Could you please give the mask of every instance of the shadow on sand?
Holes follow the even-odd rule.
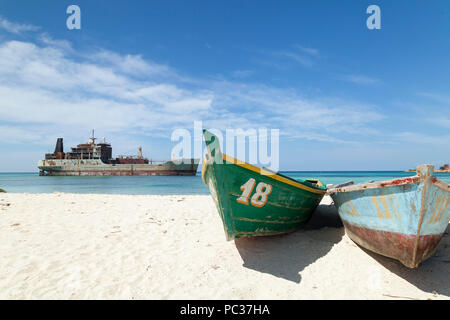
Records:
[[[328,253],[332,246],[340,241],[344,234],[342,223],[334,205],[320,205],[313,215],[311,220],[300,230],[286,235],[236,239],[235,244],[244,262],[243,267],[270,274],[293,282],[300,283],[301,277],[299,273],[307,266]],[[449,225],[433,256],[421,263],[417,269],[411,269],[406,267],[398,261],[372,252],[361,247],[359,247],[384,267],[423,291],[430,293],[436,292],[450,297],[450,225]],[[318,232],[308,232],[319,229],[323,229]]]
[[[272,236],[249,238],[240,238],[235,240],[236,247],[244,262],[243,266],[260,272],[271,274],[278,277],[298,283],[301,281],[300,271],[313,262],[327,254],[334,244],[338,243],[344,234],[344,230],[337,211],[333,205],[319,205],[309,222],[300,230],[286,235]],[[322,228],[326,228],[318,232],[305,232]]]
[[[359,247],[363,250],[378,262],[384,267],[423,291],[430,293],[436,292],[443,295],[450,296],[450,225],[449,225],[444,236],[441,240],[434,254],[429,258],[420,264],[418,268],[414,269],[411,269],[405,266],[398,261],[372,252],[361,247]]]

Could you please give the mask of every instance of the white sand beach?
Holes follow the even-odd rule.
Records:
[[[89,195],[55,193],[51,194],[0,194],[0,299],[450,299],[450,237],[447,232],[434,255],[415,270],[408,269],[396,261],[364,250],[352,242],[346,235],[329,197],[325,197],[312,219],[304,229],[287,235],[226,241],[219,215],[210,196],[148,196],[126,195]]]

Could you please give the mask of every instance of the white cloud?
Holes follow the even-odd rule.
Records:
[[[415,144],[424,144],[434,148],[435,147],[441,148],[450,141],[450,135],[446,134],[448,135],[433,136],[426,134],[414,132],[402,132],[396,135],[400,140],[401,140],[409,142]]]
[[[293,50],[283,50],[270,53],[271,57],[271,61],[260,61],[260,63],[277,67],[281,66],[279,64],[273,61],[273,57],[277,57],[286,58],[299,64],[305,67],[312,67],[316,61],[319,56],[319,52],[317,49],[305,47],[299,45],[295,45]]]
[[[237,78],[246,78],[254,74],[254,71],[252,70],[236,70],[232,72],[232,75]]]
[[[310,55],[314,56],[318,56],[319,54],[319,53],[318,49],[306,47],[299,45],[296,46],[296,47],[303,52]]]
[[[3,29],[11,33],[16,34],[20,34],[24,32],[32,31],[36,31],[39,30],[39,27],[27,24],[21,24],[15,23],[1,17],[0,18],[0,29]]]
[[[362,85],[369,85],[378,84],[382,83],[382,81],[376,78],[366,76],[362,75],[352,74],[348,74],[350,75],[343,75],[339,77],[340,79],[345,81]]]
[[[176,74],[167,66],[159,64],[144,60],[141,55],[120,55],[116,53],[106,50],[102,50],[94,54],[89,55],[90,59],[97,64],[105,64],[109,65],[114,66],[115,70],[121,73],[137,76],[137,75],[144,76],[148,77],[154,75],[166,76],[170,75],[172,76]]]
[[[342,133],[355,133],[359,136],[367,132],[376,132],[368,126],[374,122],[384,118],[373,106],[330,98],[306,98],[302,96],[294,89],[280,89],[254,84],[249,85],[223,81],[215,84],[213,90],[216,94],[216,98],[213,104],[217,107],[227,108],[251,120],[255,125],[271,127],[277,126],[289,135],[299,137],[306,134],[311,138],[317,137],[317,141],[325,141],[325,131],[331,134]],[[328,136],[329,141],[339,141],[334,137]]]
[[[449,118],[445,116],[441,116],[439,117],[434,119],[430,119],[430,121],[434,122],[436,124],[446,128],[450,128],[450,118]]]
[[[158,75],[168,69],[163,66],[153,65],[136,56],[99,53],[99,56],[108,57],[97,64],[86,58],[80,62],[71,58],[65,50],[66,46],[54,46],[52,42],[47,46],[40,46],[29,42],[9,41],[0,44],[0,120],[23,125],[24,129],[30,124],[40,124],[59,125],[59,130],[87,130],[91,128],[103,129],[107,132],[139,128],[143,130],[169,130],[171,126],[183,124],[187,126],[210,107],[212,97],[202,91],[191,91],[180,87],[175,84],[162,82],[152,75]],[[144,71],[148,71],[145,80],[136,80],[133,76]]]
[[[0,125],[0,141],[5,143],[14,144],[26,142],[29,143],[36,143],[42,140],[43,136],[36,132],[36,130],[30,130],[31,128],[26,129],[14,126],[6,125]]]
[[[44,32],[39,35],[38,40],[44,44],[55,48],[59,48],[67,52],[73,52],[72,44],[69,41],[65,40],[61,40],[53,39],[48,33]]]
[[[425,92],[420,92],[416,95],[426,98],[428,100],[425,105],[422,101],[416,104],[415,108],[423,112],[426,111],[428,119],[426,120],[429,122],[444,128],[450,128],[450,119],[446,111],[449,110],[450,102],[450,96],[440,94]]]
[[[419,92],[418,95],[432,100],[436,102],[448,105],[450,105],[450,97],[448,96],[443,95],[439,94],[424,92]]]
[[[281,51],[276,53],[277,55],[286,57],[293,60],[298,63],[306,67],[311,67],[313,64],[313,62],[310,57],[307,57],[295,52],[287,51]]]
[[[362,133],[373,132],[370,124],[383,118],[373,106],[330,98],[304,97],[294,88],[277,88],[261,84],[213,79],[196,79],[183,76],[169,66],[145,59],[140,55],[120,54],[102,49],[90,52],[74,51],[69,41],[52,39],[47,33],[37,35],[36,41],[22,41],[14,40],[0,42],[0,125],[4,124],[2,136],[6,139],[9,133],[25,143],[36,143],[56,134],[67,136],[79,134],[82,139],[93,127],[105,134],[133,134],[138,135],[169,136],[172,129],[180,127],[192,128],[194,120],[203,120],[205,126],[222,129],[258,127],[279,128],[282,134],[295,138],[338,143],[345,143],[359,137]],[[319,53],[315,49],[302,47],[298,49],[311,57]],[[300,62],[302,58],[297,52],[291,58]],[[250,73],[242,70],[234,76],[245,76]],[[33,132],[38,139],[30,139]]]

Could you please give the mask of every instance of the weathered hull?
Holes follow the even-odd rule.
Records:
[[[242,237],[262,236],[286,233],[297,229],[307,222],[325,194],[325,188],[289,179],[280,175],[272,174],[254,166],[239,161],[220,152],[216,137],[205,131],[205,139],[207,144],[208,154],[203,162],[202,173],[203,182],[208,186],[221,218],[227,240]],[[211,144],[215,144],[213,153]]]
[[[450,193],[449,185],[432,176],[433,172],[432,166],[419,166],[418,171],[419,175],[403,179],[398,179],[389,181],[356,185],[330,190],[331,195],[339,212],[348,236],[354,241],[363,247],[376,253],[396,259],[411,268],[415,268],[433,254],[447,227],[450,219],[450,208],[448,204]]]
[[[444,234],[428,235],[409,235],[395,232],[391,232],[360,227],[344,221],[343,222],[347,234],[351,239],[363,247],[376,253],[396,259],[400,261],[407,266],[412,268],[417,267],[420,262],[425,260],[431,256],[434,252],[443,235]],[[412,257],[416,256],[415,262]]]
[[[106,164],[97,159],[89,160],[39,160],[38,167],[42,175],[57,176],[173,176],[178,175],[189,176],[196,175],[198,162],[193,159],[184,163],[177,164],[171,161],[160,164]]]
[[[196,171],[168,170],[164,170],[155,171],[151,170],[145,171],[130,171],[120,170],[112,171],[108,170],[100,171],[89,171],[81,170],[79,171],[51,171],[41,175],[54,176],[181,176],[192,176],[196,175]]]

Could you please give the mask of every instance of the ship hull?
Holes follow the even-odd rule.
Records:
[[[75,160],[60,159],[53,160],[39,160],[38,167],[40,171],[40,175],[57,176],[192,176],[196,175],[198,164],[198,159],[186,159],[180,164],[170,161],[160,164],[104,164],[100,159],[83,160],[73,159]]]

